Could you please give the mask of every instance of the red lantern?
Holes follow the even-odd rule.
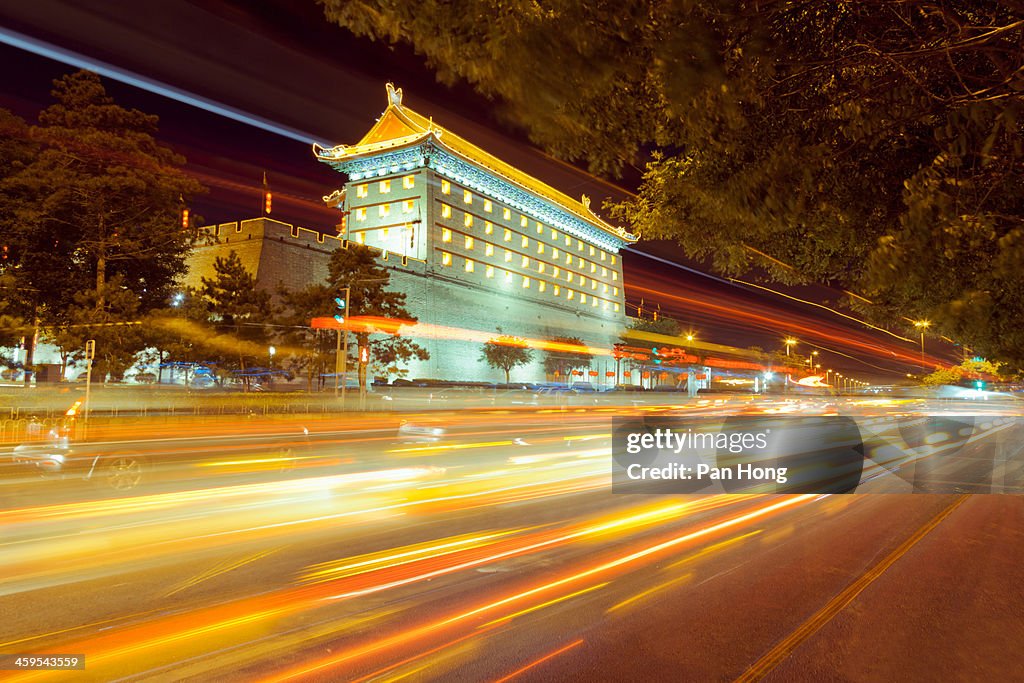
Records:
[[[644,372],[640,375],[643,379],[647,379],[650,377],[650,373],[648,372]]]
[[[589,372],[589,375],[592,377],[597,377],[599,373],[596,371],[593,370]]]
[[[608,371],[605,373],[606,377],[613,377],[617,374],[613,371]]]

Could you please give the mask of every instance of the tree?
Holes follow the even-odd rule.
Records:
[[[526,343],[523,339],[502,334],[500,326],[497,330],[499,336],[487,341],[483,346],[479,360],[486,363],[491,368],[504,370],[507,388],[510,382],[510,373],[512,369],[529,364],[533,359],[533,351],[527,347]]]
[[[589,369],[592,357],[581,339],[577,337],[554,337],[548,340],[552,346],[545,350],[543,364],[546,373],[560,377],[571,377],[571,373],[575,370]]]
[[[956,385],[967,379],[977,380],[986,377],[994,377],[999,378],[1002,374],[999,364],[990,362],[986,360],[964,360],[960,365],[945,367],[936,367],[935,371],[924,377],[922,381],[926,385]]]
[[[17,277],[23,318],[40,320],[44,329],[66,329],[71,323],[68,313],[80,304],[84,292],[101,318],[118,312],[107,307],[107,298],[123,288],[137,298],[139,315],[164,305],[178,276],[185,271],[185,259],[194,238],[192,232],[179,228],[182,200],[202,191],[200,184],[180,170],[185,159],[157,141],[157,117],[119,106],[107,94],[98,76],[81,70],[54,81],[54,103],[40,113],[39,124],[26,132],[35,154],[0,180],[4,232],[10,244],[10,264],[4,267]],[[2,115],[0,126],[13,129],[19,139],[26,131],[8,116]]]
[[[277,321],[283,326],[282,341],[288,353],[285,361],[295,369],[306,374],[308,391],[312,391],[314,377],[317,378],[317,389],[322,388],[324,374],[334,371],[336,346],[335,331],[311,328],[310,321],[316,317],[329,317],[335,313],[334,294],[326,284],[312,284],[300,290],[292,291],[282,289],[277,292],[284,308]]]
[[[351,242],[346,247],[334,250],[329,261],[327,283],[330,294],[326,300],[332,303],[334,296],[340,296],[345,287],[349,288],[347,308],[349,318],[374,318],[415,323],[417,319],[405,308],[406,294],[386,289],[390,280],[390,271],[378,265],[374,253],[370,248]],[[399,325],[382,324],[369,324],[367,329],[355,332],[356,342],[355,348],[360,391],[365,393],[367,384],[367,369],[372,361],[384,368],[390,368],[413,359],[427,360],[430,353],[399,333]],[[371,359],[363,363],[363,348]]]
[[[269,294],[256,288],[255,278],[246,269],[238,255],[232,250],[227,257],[216,257],[214,265],[214,278],[203,278],[199,294],[206,303],[209,319],[219,333],[202,341],[217,362],[222,381],[228,370],[233,370],[242,377],[245,390],[249,388],[249,377],[246,372],[260,359],[266,358],[270,336],[267,325],[272,312]]]
[[[707,260],[726,273],[762,272],[783,282],[822,281],[864,294],[849,304],[879,322],[898,323],[901,317],[930,319],[939,330],[993,357],[1024,365],[1024,223],[1023,26],[1021,5],[990,0],[967,3],[808,0],[802,3],[632,0],[612,3],[506,3],[493,0],[464,5],[322,0],[327,18],[363,36],[392,43],[408,40],[446,83],[469,82],[537,143],[564,159],[585,160],[600,174],[642,167],[643,177],[637,197],[615,207],[612,214],[648,238],[675,239],[688,257]]]

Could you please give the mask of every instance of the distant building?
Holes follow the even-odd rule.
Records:
[[[424,324],[493,335],[500,326],[504,333],[538,340],[558,336],[580,337],[586,344],[609,349],[625,325],[623,276],[619,250],[637,237],[604,221],[589,209],[589,198],[576,201],[480,149],[403,105],[401,91],[388,84],[388,107],[367,134],[356,145],[314,149],[317,158],[347,176],[346,186],[324,199],[343,215],[341,234],[336,238],[264,218],[204,228],[217,236],[217,244],[196,248],[186,284],[194,285],[212,270],[213,258],[234,249],[257,277],[258,285],[272,291],[280,284],[293,289],[324,279],[330,252],[353,241],[379,250],[381,263],[392,271],[391,287],[407,294],[407,308]],[[430,360],[410,363],[408,377],[498,381],[504,375],[479,361],[480,344],[454,332],[450,337],[417,339],[431,352]],[[513,380],[543,381],[542,354],[537,352],[535,365],[513,371]],[[594,359],[601,383],[614,381],[604,375],[614,364],[607,357]]]

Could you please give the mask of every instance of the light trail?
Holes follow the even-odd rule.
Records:
[[[6,28],[0,27],[0,42],[55,61],[88,70],[126,84],[218,115],[248,125],[294,140],[309,144],[325,142],[311,134],[285,126],[166,84],[130,71]]]

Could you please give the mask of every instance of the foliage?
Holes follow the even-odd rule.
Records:
[[[306,374],[308,390],[312,390],[315,377],[318,389],[322,388],[324,375],[335,371],[336,332],[331,330],[315,329],[310,326],[310,321],[316,317],[329,317],[336,312],[333,300],[336,295],[326,284],[312,284],[300,290],[292,291],[282,289],[278,292],[283,308],[277,322],[282,325],[281,340],[287,354],[282,361],[295,370]]]
[[[246,389],[250,385],[245,371],[267,359],[268,347],[271,338],[267,327],[271,314],[270,295],[264,291],[257,289],[254,276],[248,272],[238,255],[232,250],[227,257],[216,257],[214,265],[214,278],[203,278],[199,293],[206,305],[208,320],[217,332],[215,336],[202,340],[207,353],[216,363],[222,380],[229,371],[235,371],[243,376]]]
[[[964,360],[960,365],[947,367],[936,367],[935,371],[925,376],[922,381],[927,385],[955,385],[966,379],[977,379],[985,377],[1000,377],[1002,373],[999,364],[984,360]]]
[[[140,305],[139,298],[122,286],[121,276],[114,276],[104,284],[102,290],[92,289],[76,293],[73,301],[64,311],[64,323],[52,333],[52,341],[59,347],[65,367],[68,360],[79,360],[83,358],[86,341],[94,340],[96,344],[92,373],[94,381],[121,380],[128,369],[134,364],[137,354],[145,348],[146,342],[141,325],[136,322]]]
[[[390,279],[390,271],[378,265],[374,253],[370,248],[350,242],[346,248],[339,248],[332,253],[328,268],[327,286],[330,293],[326,301],[333,302],[334,296],[341,296],[345,287],[349,287],[347,317],[376,317],[415,323],[416,319],[405,307],[406,294],[387,289]],[[355,332],[356,342],[354,352],[358,354],[358,349],[369,348],[371,358],[368,364],[358,362],[358,378],[361,391],[365,391],[367,382],[367,368],[371,364],[385,373],[397,374],[399,365],[412,359],[427,360],[430,353],[406,337],[401,336],[398,329],[378,329],[377,333]]]
[[[185,159],[156,140],[157,117],[114,104],[96,74],[80,70],[55,81],[53,95],[55,102],[39,114],[39,125],[28,127],[6,112],[0,112],[0,128],[5,133],[0,149],[0,219],[10,256],[0,268],[17,279],[15,306],[24,319],[38,319],[45,330],[61,329],[62,345],[80,341],[82,336],[69,333],[71,324],[97,325],[97,321],[126,322],[124,305],[108,307],[106,299],[127,290],[136,300],[133,316],[163,306],[177,277],[183,273],[193,234],[179,228],[181,200],[202,191],[202,186],[179,170]],[[87,300],[96,309],[92,315],[80,310]],[[114,373],[124,360],[110,360]]]
[[[560,378],[571,377],[571,371],[590,368],[592,356],[585,349],[584,343],[579,337],[554,337],[548,340],[556,347],[545,349],[543,363],[545,372],[550,375],[556,374]],[[584,347],[580,350],[571,347]]]
[[[612,212],[646,237],[675,239],[688,257],[708,260],[728,273],[763,272],[783,282],[824,281],[868,296],[852,303],[880,322],[897,323],[901,317],[933,320],[937,329],[989,356],[1024,365],[1024,191],[1024,110],[1024,25],[1020,4],[985,0],[969,3],[811,0],[797,3],[729,1],[504,2],[396,3],[385,0],[320,0],[328,19],[364,36],[392,43],[409,41],[445,83],[469,82],[542,147],[565,159],[585,159],[596,172],[613,174],[637,165],[645,168],[639,195]]]
[[[482,347],[480,361],[486,363],[489,367],[502,370],[505,374],[506,386],[510,383],[510,371],[519,366],[527,365],[532,361],[533,353],[522,339],[502,334],[501,327],[497,328],[498,336],[486,342]]]

